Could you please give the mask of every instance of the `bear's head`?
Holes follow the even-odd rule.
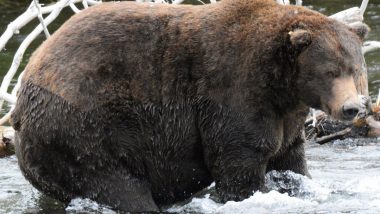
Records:
[[[320,28],[308,29],[308,25],[299,25],[288,33],[289,41],[292,46],[298,51],[296,63],[297,75],[297,84],[299,96],[302,102],[311,107],[321,109],[338,119],[343,120],[352,120],[357,114],[360,108],[360,100],[358,95],[363,95],[368,96],[368,88],[366,64],[362,52],[362,43],[369,30],[365,24],[361,23],[356,23],[350,26],[330,20]]]

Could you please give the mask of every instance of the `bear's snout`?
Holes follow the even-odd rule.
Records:
[[[343,119],[346,120],[353,120],[356,116],[358,113],[360,109],[360,106],[356,103],[351,102],[347,102],[343,105],[342,109]]]
[[[357,115],[361,108],[360,103],[359,97],[357,92],[354,80],[352,76],[347,76],[338,78],[333,81],[332,94],[333,95],[329,101],[328,105],[331,110],[331,115],[337,119],[350,121]]]

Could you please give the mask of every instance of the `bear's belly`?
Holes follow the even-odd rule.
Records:
[[[55,198],[65,201],[78,196],[91,198],[100,192],[98,185],[106,183],[107,173],[116,176],[134,176],[148,182],[155,200],[157,204],[166,204],[185,199],[212,183],[212,178],[204,162],[203,149],[196,122],[196,116],[190,100],[157,106],[151,105],[137,105],[121,101],[110,103],[92,111],[82,111],[70,104],[60,97],[27,81],[20,91],[17,105],[12,116],[12,121],[16,130],[16,152],[21,170],[27,179],[39,190]]]
[[[153,197],[157,204],[167,204],[182,200],[187,198],[211,184],[212,178],[208,169],[204,161],[203,147],[197,122],[197,103],[191,99],[182,100],[176,99],[163,104],[133,105],[133,114],[130,109],[125,107],[116,111],[129,117],[113,123],[117,127],[124,127],[128,131],[124,131],[117,142],[122,142],[120,148],[130,148],[137,144],[141,145],[135,152],[128,149],[121,155],[126,157],[139,156],[144,169],[143,176],[147,178],[150,184]],[[135,139],[124,143],[123,139]],[[136,163],[131,163],[127,165],[133,165]],[[129,121],[127,124],[123,121]]]
[[[203,162],[199,162],[186,160],[181,161],[164,163],[171,169],[162,169],[162,167],[156,167],[156,171],[151,170],[149,178],[151,182],[152,194],[154,199],[157,204],[162,205],[168,205],[180,201],[184,200],[190,197],[194,194],[200,191],[211,184],[213,180],[208,170],[204,166]]]

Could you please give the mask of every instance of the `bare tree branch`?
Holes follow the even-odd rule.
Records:
[[[378,41],[366,41],[363,45],[362,51],[363,53],[364,54],[375,51],[380,49],[380,42]]]
[[[38,15],[37,16],[43,28],[46,38],[49,38],[50,36],[50,34],[44,22],[44,21],[41,11],[41,7],[38,0],[34,0],[34,3],[37,10]]]

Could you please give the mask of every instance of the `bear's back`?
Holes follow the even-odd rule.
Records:
[[[26,72],[23,78],[23,82],[29,81],[63,98],[70,103],[82,109],[92,109],[112,99],[121,99],[138,98],[142,101],[153,99],[160,99],[160,93],[162,86],[162,70],[163,56],[168,47],[169,40],[175,39],[175,35],[170,35],[174,24],[181,22],[180,19],[190,19],[197,11],[197,7],[187,6],[173,6],[153,4],[137,4],[133,2],[119,2],[115,3],[106,3],[88,9],[74,16],[47,40],[39,48],[33,55],[26,68]]]
[[[263,79],[261,70],[273,61],[264,57],[271,57],[271,52],[275,51],[283,41],[275,40],[283,27],[282,20],[289,22],[291,16],[295,16],[297,11],[320,18],[316,13],[293,7],[280,7],[271,0],[242,0],[238,1],[226,0],[225,2],[204,6],[194,6],[151,4],[138,4],[130,2],[107,3],[90,8],[74,16],[66,23],[34,53],[26,69],[23,82],[29,81],[61,97],[71,104],[83,110],[92,109],[113,100],[133,99],[139,102],[146,103],[166,102],[179,96],[204,96],[217,98],[224,85],[219,84],[219,79],[226,79],[225,85],[242,85],[241,81],[245,81],[251,72],[256,72],[257,80]],[[256,82],[252,85],[261,85],[263,82]]]

